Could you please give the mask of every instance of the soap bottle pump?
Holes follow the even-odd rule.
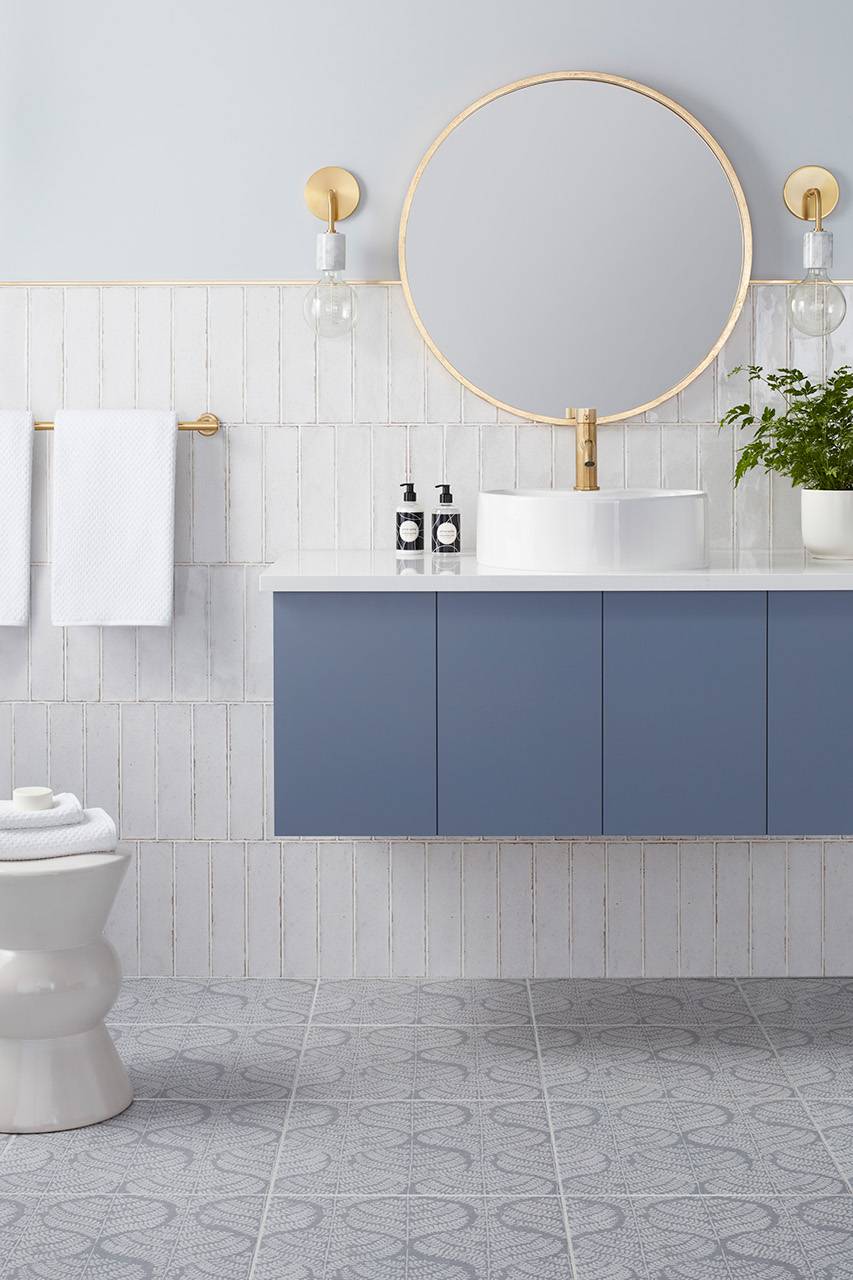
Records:
[[[423,506],[418,502],[416,493],[411,481],[405,481],[400,486],[404,491],[402,499],[396,509],[396,555],[401,558],[407,558],[422,555],[424,551],[424,531],[425,519]]]
[[[434,486],[440,491],[437,506],[433,509],[431,525],[431,544],[433,553],[444,555],[450,554],[457,555],[461,553],[461,512],[453,503],[453,497],[449,484],[444,483]]]

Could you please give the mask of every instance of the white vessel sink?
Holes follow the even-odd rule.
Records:
[[[707,566],[707,495],[698,490],[610,489],[588,492],[535,489],[481,491],[478,501],[477,560],[498,568],[545,572],[560,572],[700,569]]]

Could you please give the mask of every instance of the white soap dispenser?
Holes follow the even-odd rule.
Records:
[[[432,512],[431,533],[432,553],[439,555],[457,555],[461,553],[461,512],[453,503],[453,497],[449,484],[444,483],[434,486],[440,491],[437,505]]]
[[[399,558],[410,558],[423,555],[424,550],[424,537],[425,515],[423,506],[418,502],[415,490],[411,480],[400,484],[404,491],[403,497],[396,509],[396,553]]]

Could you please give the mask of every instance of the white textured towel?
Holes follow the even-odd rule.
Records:
[[[116,846],[116,829],[112,819],[102,808],[85,809],[82,821],[67,826],[13,831],[0,829],[0,861],[41,859],[75,854],[113,851]]]
[[[177,426],[174,413],[153,411],[64,410],[57,413],[54,433],[52,551],[52,620],[55,625],[170,625],[173,605],[174,503]]]
[[[27,624],[29,613],[30,542],[33,436],[33,420],[29,411],[0,411],[0,626],[21,626]]]
[[[84,811],[77,797],[69,793],[59,793],[54,796],[52,808],[42,810],[24,810],[16,807],[12,801],[0,801],[0,831],[17,831],[57,827],[80,823],[84,817]]]

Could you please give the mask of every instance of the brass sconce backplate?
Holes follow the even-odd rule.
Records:
[[[836,207],[839,197],[839,185],[832,173],[822,166],[808,165],[796,169],[788,176],[783,189],[784,201],[790,212],[802,220],[810,221],[815,219],[814,196],[805,196],[807,192],[816,189],[820,191],[822,217],[826,216]]]
[[[305,184],[304,195],[307,206],[314,216],[324,221],[329,217],[329,193],[334,190],[336,203],[335,210],[335,219],[339,221],[345,219],[352,214],[359,204],[360,190],[358,182],[352,173],[338,166],[328,166],[315,171]]]

